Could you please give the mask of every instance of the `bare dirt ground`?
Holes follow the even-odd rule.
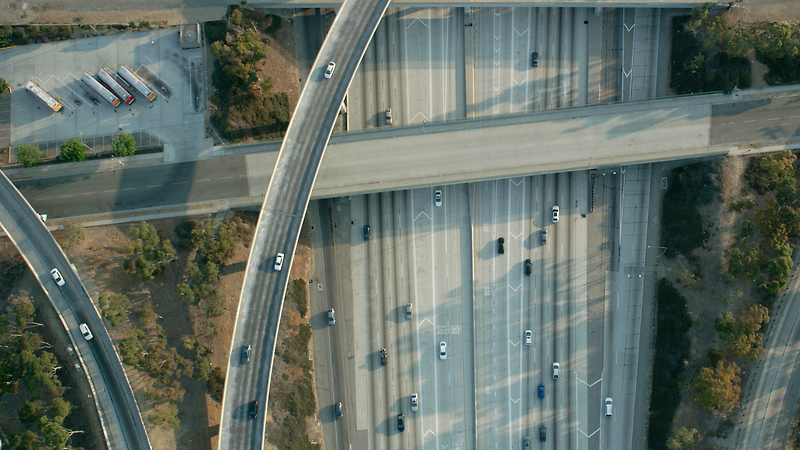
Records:
[[[126,234],[131,224],[86,228],[86,240],[68,249],[67,254],[78,269],[91,297],[96,302],[101,294],[125,294],[131,301],[130,311],[135,312],[146,303],[151,303],[159,317],[154,327],[143,328],[149,337],[162,332],[166,335],[169,345],[176,348],[182,356],[191,359],[195,354],[186,350],[181,343],[183,336],[200,336],[196,321],[199,314],[196,305],[186,305],[175,292],[175,286],[183,281],[183,270],[191,255],[188,251],[178,249],[177,258],[170,263],[165,274],[152,281],[142,282],[140,277],[126,273],[121,267],[133,239]],[[182,402],[178,402],[180,427],[174,430],[153,426],[145,419],[153,447],[161,449],[210,449],[215,442],[216,428],[219,423],[219,404],[208,395],[205,382],[185,376],[180,378],[181,387],[187,391]],[[223,270],[218,289],[228,300],[226,313],[217,320],[217,333],[212,341],[198,343],[209,346],[211,367],[227,367],[227,360],[245,264],[250,250],[240,242],[231,261]],[[125,366],[144,418],[153,412],[153,404],[145,399],[144,392],[155,387],[153,380],[142,371],[133,367]],[[187,219],[180,218],[148,222],[159,230],[159,236],[177,245],[178,239],[174,232],[175,225]],[[127,326],[143,327],[131,314],[125,324],[113,328],[106,320],[106,325],[116,345],[128,335]],[[194,217],[199,222],[206,217]]]
[[[266,56],[258,73],[259,83],[267,77],[271,78],[274,83],[273,92],[284,92],[289,96],[290,111],[294,111],[299,100],[300,92],[295,49],[295,36],[294,27],[283,19],[281,28],[276,32],[267,49]],[[270,13],[280,13],[276,10],[266,10]]]

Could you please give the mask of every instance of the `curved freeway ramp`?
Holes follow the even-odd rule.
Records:
[[[219,449],[263,449],[264,424],[275,345],[288,278],[300,230],[322,158],[341,105],[355,71],[380,20],[388,6],[388,0],[348,1],[344,2],[318,55],[285,136],[261,211],[245,275],[232,342],[220,423]],[[330,60],[337,63],[331,79],[324,78],[325,68]],[[242,349],[248,345],[252,346],[252,359],[245,363],[241,356]],[[281,270],[274,269],[278,252],[287,255]],[[251,405],[255,400],[260,404],[254,418]]]
[[[143,450],[151,448],[144,424],[134,394],[109,335],[78,274],[72,267],[68,258],[29,203],[5,175],[0,171],[0,225],[18,249],[50,300],[60,319],[77,354],[92,391],[106,442],[110,450]],[[59,288],[50,276],[50,269],[58,268],[66,283]],[[78,328],[80,323],[87,323],[95,337],[90,341],[85,340]]]

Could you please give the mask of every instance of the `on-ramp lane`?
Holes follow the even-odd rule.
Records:
[[[318,55],[290,123],[266,194],[247,265],[232,342],[220,423],[219,449],[262,449],[272,361],[286,287],[301,226],[323,155],[344,97],[361,58],[388,4],[388,0],[344,2]],[[237,349],[252,344],[253,358],[249,364],[240,364]],[[262,407],[255,419],[249,418],[249,403],[256,399]],[[282,270],[276,271],[272,265],[278,252],[286,254]],[[323,73],[330,60],[336,62],[336,70],[330,79],[324,78]]]

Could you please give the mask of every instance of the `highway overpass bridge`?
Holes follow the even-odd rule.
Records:
[[[526,175],[660,161],[800,148],[800,120],[793,104],[800,100],[800,90],[793,86],[750,91],[738,96],[717,94],[572,109],[402,127],[389,127],[332,136],[310,197],[325,198],[362,193]],[[225,157],[210,160],[164,164],[158,158],[152,165],[136,166],[154,155],[135,156],[115,171],[98,169],[99,165],[112,163],[83,163],[75,173],[69,164],[57,168],[62,174],[53,173],[54,167],[13,170],[8,175],[13,179],[23,175],[32,179],[15,179],[15,183],[36,210],[48,213],[51,221],[64,217],[80,218],[88,224],[97,214],[140,210],[142,215],[176,210],[176,206],[219,208],[261,204],[281,147],[281,141],[224,147]],[[116,185],[120,191],[110,194],[88,194],[106,189]]]

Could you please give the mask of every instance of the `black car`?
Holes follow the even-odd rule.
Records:
[[[388,353],[385,348],[382,348],[380,354],[381,360],[381,364],[382,366],[386,366],[388,362]]]
[[[243,346],[241,358],[242,363],[244,364],[249,362],[251,351],[251,345],[247,345]]]
[[[531,274],[532,264],[530,259],[527,259],[525,262],[525,274],[526,276],[530,276]]]
[[[500,237],[502,238],[498,238],[498,253],[500,254],[504,254],[504,238]]]
[[[404,430],[404,416],[403,414],[399,414],[397,417],[398,421],[398,430],[399,432],[403,432]]]
[[[343,407],[342,402],[338,402],[335,406],[335,415],[337,420],[341,418],[343,415],[342,409]]]
[[[532,67],[538,67],[538,59],[539,55],[538,52],[533,52],[532,55]]]
[[[546,426],[544,425],[540,425],[540,440],[541,442],[545,442],[546,440]]]
[[[363,234],[365,242],[366,241],[370,240],[370,226],[368,225],[364,225],[363,230]]]
[[[258,417],[259,407],[259,401],[255,400],[251,402],[249,416],[252,418],[256,418]]]
[[[541,244],[546,244],[547,242],[547,230],[543,229],[541,231]]]

